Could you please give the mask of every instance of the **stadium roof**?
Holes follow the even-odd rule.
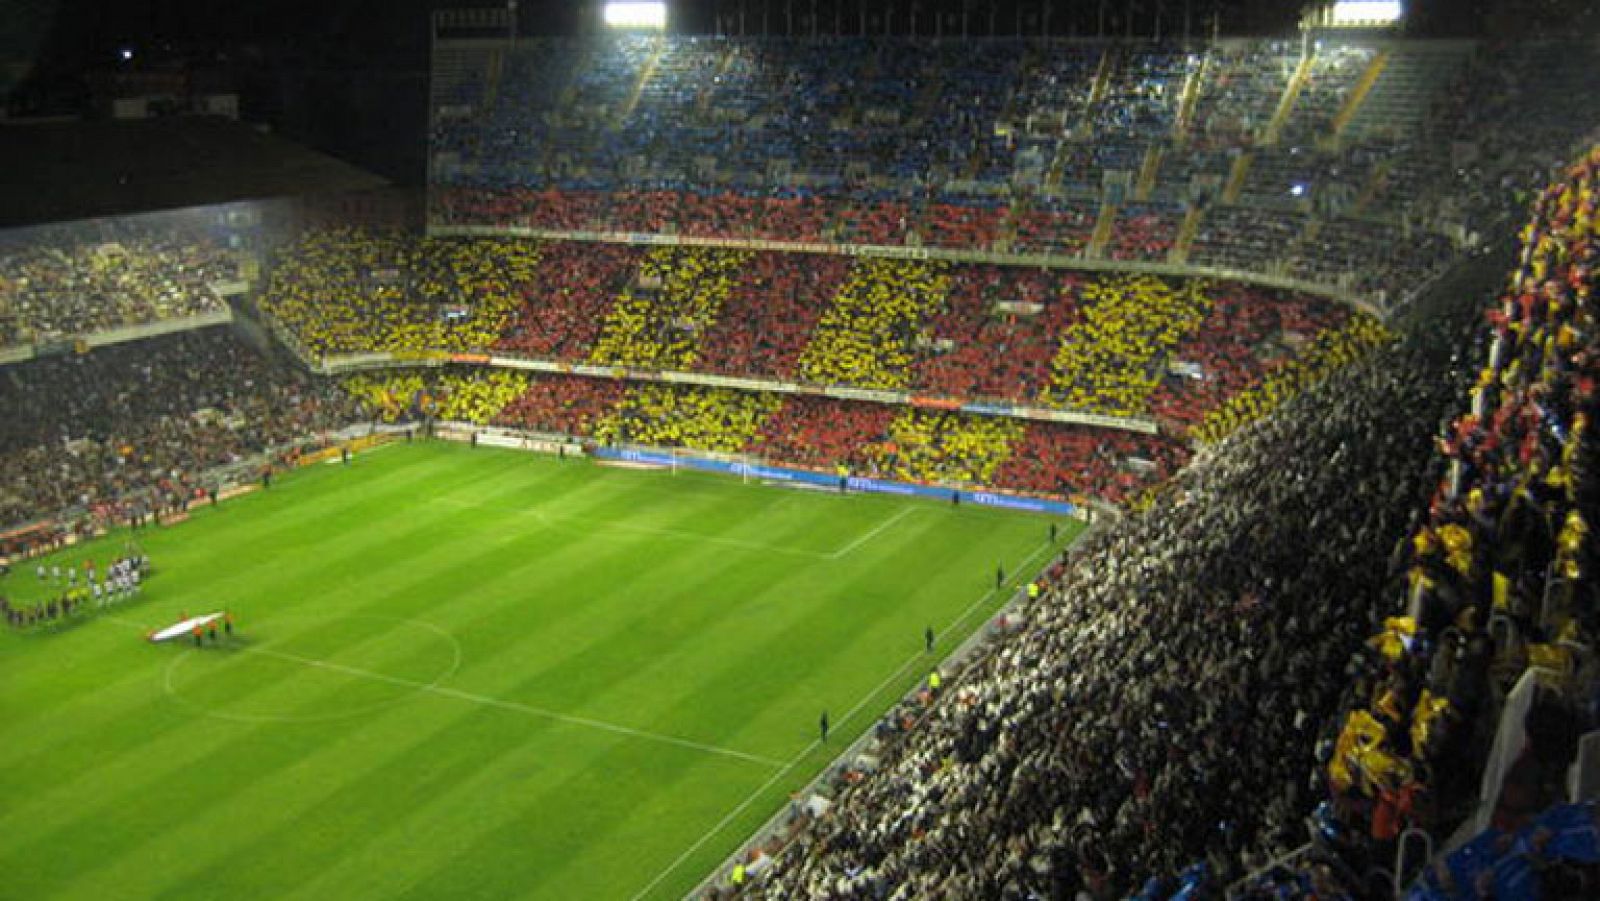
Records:
[[[211,204],[247,199],[367,190],[388,184],[376,175],[279,137],[230,120],[194,117],[125,121],[91,121],[0,125],[0,227]]]

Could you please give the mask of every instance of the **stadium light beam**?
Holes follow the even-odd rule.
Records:
[[[665,30],[667,23],[667,6],[665,2],[640,2],[629,0],[629,2],[609,2],[605,5],[603,13],[605,23],[608,27],[616,29],[649,30]]]
[[[1337,26],[1346,26],[1358,24],[1393,24],[1403,18],[1404,8],[1403,0],[1340,0],[1333,5],[1332,14],[1332,23]]]

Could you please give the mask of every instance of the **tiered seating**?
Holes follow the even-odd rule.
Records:
[[[235,465],[273,449],[285,449],[311,435],[356,421],[354,405],[327,383],[270,363],[220,326],[8,366],[0,377],[0,478],[0,525],[13,525],[55,515],[96,517],[101,523],[122,521],[133,512],[149,513],[181,505],[199,489],[215,486],[214,468]]]
[[[889,427],[887,440],[879,446],[873,462],[875,470],[902,481],[967,485],[993,485],[997,470],[1010,455],[1025,429],[1024,423],[1017,420],[908,409],[896,417]]]
[[[1168,204],[1151,203],[1147,204],[1129,204],[1119,211],[1106,255],[1115,260],[1165,261],[1174,244],[1184,213],[1181,207]]]
[[[1281,140],[1290,145],[1309,146],[1319,139],[1331,136],[1334,121],[1376,55],[1375,47],[1331,43],[1315,48],[1307,77],[1290,115],[1284,125]]]
[[[780,378],[790,378],[818,320],[826,309],[825,299],[834,297],[850,272],[851,261],[844,257],[824,255],[760,253],[742,270],[715,327],[702,339],[696,370],[735,375],[763,374]]]
[[[883,388],[903,387],[908,383],[917,333],[929,313],[943,302],[950,281],[942,265],[905,261],[865,259],[858,264],[825,313],[799,362],[798,373],[802,379],[814,383]]]
[[[1120,505],[1140,490],[1168,478],[1189,459],[1187,449],[1181,444],[1154,436],[1050,423],[1029,423],[1021,440],[1014,443],[1014,452],[1002,463],[994,477],[995,483],[1017,490],[1061,496],[1093,498]]]
[[[682,197],[678,192],[666,190],[647,191],[622,191],[613,196],[608,222],[611,229],[621,232],[655,234],[676,230]]]
[[[1305,223],[1301,215],[1230,206],[1208,210],[1197,234],[1189,259],[1196,264],[1232,269],[1261,271],[1284,257],[1288,248],[1303,234]]]
[[[854,402],[815,396],[795,396],[787,398],[779,409],[766,420],[751,446],[751,451],[772,460],[783,461],[804,467],[831,471],[840,464],[857,471],[865,466],[872,446],[883,440],[898,413],[896,408],[888,405]]]
[[[782,398],[774,394],[660,384],[643,384],[631,390],[616,410],[608,417],[593,424],[593,437],[606,444],[635,444],[664,447],[681,447],[706,451],[736,453],[745,450],[769,416],[778,409]]]
[[[341,380],[341,388],[362,403],[371,418],[388,423],[426,417],[484,425],[496,419],[506,407],[528,390],[529,375],[513,370],[474,369],[434,370],[352,375]]]
[[[1336,219],[1323,222],[1316,239],[1317,252],[1292,258],[1291,273],[1297,277],[1326,284],[1347,284],[1368,295],[1411,287],[1446,268],[1455,258],[1454,248],[1440,235],[1424,232],[1399,239],[1386,228],[1366,220]]]
[[[685,248],[663,248],[652,252],[642,264],[638,280],[617,298],[606,318],[604,330],[589,357],[592,363],[672,370],[688,369],[698,359],[701,334],[715,323],[724,301],[733,290],[737,271],[749,258],[749,253]]]
[[[1148,49],[1129,48],[1117,58],[1115,68],[1109,77],[1105,93],[1094,109],[1092,129],[1098,140],[1117,137],[1140,143],[1161,139],[1172,131],[1184,85],[1190,73],[1199,68],[1200,56],[1174,48],[1152,47]]]
[[[202,228],[196,218],[178,214],[159,214],[50,226],[11,232],[0,238],[0,348],[225,309],[225,305],[211,292],[210,283],[238,278],[235,258]]]
[[[1015,236],[1010,245],[1018,252],[1048,253],[1069,256],[1080,256],[1088,244],[1094,230],[1099,204],[1090,200],[1062,197],[1040,196],[1033,199],[1026,211],[1017,215],[1015,221]]]
[[[1261,381],[1263,376],[1290,362],[1303,345],[1324,332],[1342,327],[1352,315],[1347,307],[1325,299],[1226,283],[1209,288],[1213,306],[1203,322],[1171,352],[1167,375],[1151,399],[1151,412],[1162,422],[1184,430],[1197,424],[1202,417],[1236,394]]]
[[[498,425],[582,438],[592,435],[597,424],[611,416],[627,392],[627,382],[562,375],[539,375],[530,379],[527,390],[503,408],[494,421]]]
[[[1168,353],[1203,320],[1210,305],[1200,285],[1192,282],[1178,289],[1154,277],[1113,276],[1084,286],[1081,317],[1064,333],[1044,400],[1055,405],[1114,415],[1144,415]]]
[[[1324,332],[1314,339],[1309,349],[1292,361],[1268,374],[1262,382],[1230,396],[1227,401],[1211,410],[1200,425],[1191,430],[1190,435],[1201,442],[1214,443],[1240,427],[1266,416],[1310,386],[1319,383],[1332,373],[1346,366],[1393,337],[1374,317],[1356,314],[1342,327]]]
[[[634,276],[645,253],[642,247],[617,244],[557,242],[544,245],[535,282],[524,290],[525,299],[495,345],[497,349],[537,357],[579,361],[587,358],[605,323],[605,313]]]
[[[316,355],[370,351],[408,352],[481,350],[492,347],[536,279],[540,250],[535,243],[507,240],[433,240],[400,233],[340,228],[308,231],[277,254],[262,308],[293,330],[306,348]]]
[[[683,195],[680,202],[679,231],[684,234],[701,236],[754,238],[802,242],[820,241],[828,215],[827,206],[817,198],[805,196],[787,197],[752,197],[729,192],[706,196],[691,192]]]
[[[842,243],[854,243],[876,245],[903,245],[910,220],[911,210],[907,204],[891,199],[879,200],[864,198],[860,200],[843,200],[836,204],[834,219],[830,230],[833,240]]]
[[[1078,275],[1057,270],[986,266],[953,267],[946,308],[931,320],[913,384],[919,389],[938,396],[965,398],[989,397],[1019,400],[1035,397],[1047,380],[1057,337],[1078,314],[1073,293],[1079,283]]]
[[[1252,42],[1213,48],[1209,65],[1211,73],[1196,102],[1192,130],[1213,146],[1222,145],[1236,146],[1252,144],[1270,121],[1298,63],[1298,49],[1290,42]]]
[[[924,210],[917,231],[924,244],[934,246],[981,249],[988,249],[998,236],[1006,212],[999,198],[984,201],[971,201],[964,203],[931,203]]]
[[[1080,123],[1088,113],[1095,72],[1100,62],[1103,48],[1091,44],[1052,43],[1033,48],[1034,54],[1024,68],[1010,107],[1012,129],[1056,136]]]

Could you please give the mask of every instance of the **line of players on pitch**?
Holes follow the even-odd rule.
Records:
[[[0,612],[12,628],[24,628],[58,621],[82,610],[91,603],[97,608],[103,608],[138,596],[142,590],[142,583],[152,569],[148,555],[139,554],[116,558],[100,570],[91,559],[83,561],[83,578],[80,586],[77,568],[70,565],[64,568],[58,564],[47,567],[41,564],[35,568],[38,581],[65,587],[58,596],[42,603],[31,605],[14,605],[6,598],[0,596]]]

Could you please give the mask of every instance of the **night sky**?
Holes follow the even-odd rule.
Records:
[[[244,117],[405,184],[419,183],[424,169],[430,11],[441,8],[490,6],[479,0],[0,0],[0,89],[13,116],[93,113],[92,73],[122,70],[185,70],[218,72],[236,88]],[[710,33],[719,25],[736,32],[741,9],[748,32],[806,32],[813,8],[823,34],[839,24],[847,34],[859,27],[861,9],[873,16],[891,15],[891,33],[907,34],[916,8],[918,34],[933,34],[935,16],[967,10],[969,34],[1005,33],[1039,33],[1043,9],[1052,9],[1051,34],[1108,34],[1147,37],[1159,30],[1164,38],[1182,35],[1186,17],[1195,36],[1206,33],[1215,14],[1224,35],[1294,35],[1303,3],[1293,0],[674,0],[672,29],[681,33]],[[1564,28],[1574,11],[1600,8],[1589,0],[1408,0],[1413,35],[1484,34],[1487,9],[1497,8],[1496,34],[1502,23],[1553,22]],[[519,30],[526,35],[575,34],[597,22],[598,0],[519,0]],[[946,33],[960,33],[946,19]]]
[[[492,5],[482,0],[153,0],[0,0],[0,32],[44,34],[42,49],[54,63],[80,62],[123,46],[299,43],[303,46],[340,47],[382,57],[424,50],[429,9]],[[1045,0],[713,0],[676,0],[672,5],[676,29],[707,33],[719,19],[734,21],[740,8],[750,29],[762,21],[775,33],[785,30],[790,9],[798,31],[813,8],[824,31],[838,21],[848,30],[857,24],[862,6],[874,14],[891,10],[897,32],[908,30],[912,7],[918,8],[919,31],[932,33],[934,13],[970,10],[972,32],[987,32],[991,10],[998,31],[1015,30],[1020,8],[1024,25],[1045,7]],[[1165,34],[1181,31],[1186,8],[1196,31],[1214,12],[1220,16],[1225,34],[1292,33],[1301,5],[1297,0],[1051,0],[1055,33],[1093,34],[1104,16],[1106,30],[1122,34],[1130,21],[1136,34],[1151,34],[1159,10]],[[581,0],[520,0],[520,19],[524,34],[565,34],[578,30],[585,5]],[[1469,28],[1477,21],[1474,10],[1492,0],[1411,0],[1411,5],[1434,28]],[[1549,4],[1560,0],[1510,0],[1516,3]]]

